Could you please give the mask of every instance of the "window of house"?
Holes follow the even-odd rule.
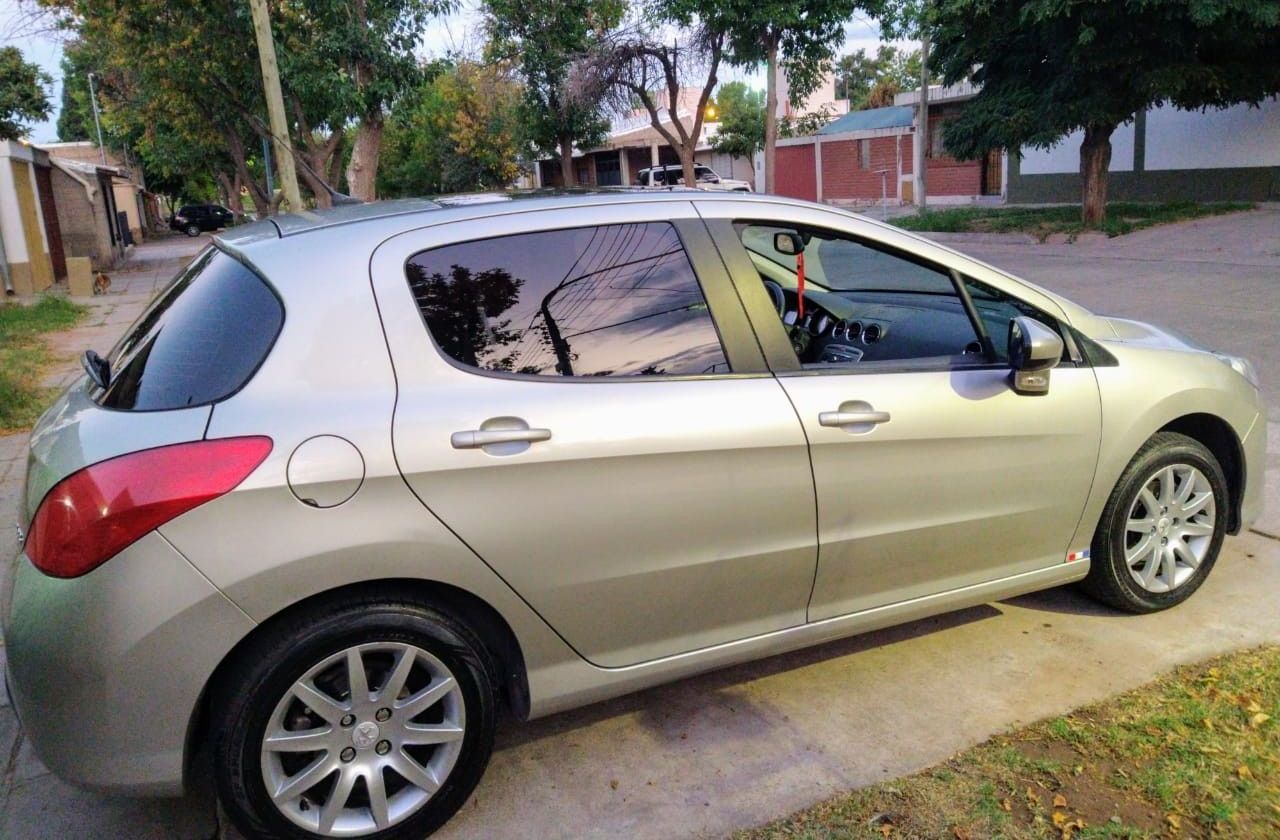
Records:
[[[698,280],[673,226],[666,222],[613,225],[521,234],[442,247],[414,255],[407,267],[409,285],[429,331],[440,349],[457,363],[489,371],[549,376],[703,375],[729,372],[727,360]]]
[[[929,124],[929,157],[934,158],[941,158],[949,156],[945,147],[943,129],[946,121],[936,120]]]
[[[868,171],[871,167],[871,142],[870,138],[865,138],[860,141],[860,168]]]

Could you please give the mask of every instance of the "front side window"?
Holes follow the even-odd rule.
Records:
[[[805,366],[844,365],[906,362],[944,367],[960,364],[981,364],[989,361],[948,271],[911,255],[831,230],[742,221],[736,225],[743,244],[773,302],[799,361]],[[785,236],[790,245],[780,250],[777,235]]]
[[[632,376],[717,374],[729,371],[725,354],[696,276],[673,226],[666,222],[614,225],[520,234],[441,247],[414,255],[407,264],[408,283],[429,332],[442,351],[457,363],[487,371],[549,376]]]

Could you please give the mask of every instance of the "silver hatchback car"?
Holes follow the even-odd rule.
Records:
[[[11,567],[3,616],[10,694],[31,743],[52,771],[86,787],[143,794],[178,793],[197,753],[210,754],[221,802],[243,832],[260,837],[420,837],[444,823],[477,785],[489,757],[499,703],[519,719],[534,718],[719,666],[1076,580],[1108,604],[1138,612],[1168,608],[1191,596],[1211,570],[1223,540],[1259,515],[1265,429],[1255,373],[1246,361],[1205,351],[1150,325],[1105,317],[919,237],[837,209],[775,198],[687,192],[447,199],[371,205],[276,219],[227,232],[180,274],[105,358],[86,353],[86,374],[43,417],[32,436],[20,558]]]

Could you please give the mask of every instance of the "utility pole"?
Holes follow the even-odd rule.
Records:
[[[262,145],[264,160],[264,169],[266,178],[268,195],[274,195],[273,157],[271,151],[271,145],[267,139],[263,137]]]
[[[282,190],[291,211],[299,212],[303,209],[286,120],[278,67],[266,0],[249,0],[259,54],[272,139],[274,143]]]
[[[96,97],[95,81],[96,77],[95,73],[91,72],[87,74],[91,99],[92,111],[94,118],[98,144],[100,151],[101,160],[103,165],[107,165],[107,161],[100,122],[99,106]]]
[[[917,123],[917,141],[915,145],[916,203],[921,211],[927,210],[927,168],[929,137],[928,101],[929,89],[929,74],[928,70],[929,48],[928,32],[922,32],[921,41],[921,66],[919,107]]]

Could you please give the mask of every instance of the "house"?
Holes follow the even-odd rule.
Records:
[[[854,204],[910,204],[919,191],[914,162],[924,157],[927,193],[929,203],[968,203],[989,198],[999,200],[1005,190],[1005,154],[997,149],[980,161],[959,161],[946,152],[942,131],[947,120],[953,119],[976,92],[971,85],[963,84],[949,87],[931,86],[929,94],[929,138],[918,134],[919,91],[897,94],[894,106],[849,112],[829,122],[813,136],[779,139],[775,188],[779,194],[815,201]]]
[[[680,164],[678,155],[652,123],[646,110],[640,109],[614,120],[606,141],[598,147],[574,152],[574,186],[626,186],[636,184],[639,171],[647,167]],[[718,152],[713,149],[718,123],[704,120],[695,151],[695,162],[708,166],[723,177],[754,181],[752,161]],[[564,187],[560,159],[543,159],[534,166],[534,186]],[[695,89],[683,89],[678,96],[675,117],[687,130],[691,130],[700,92]],[[671,112],[663,106],[661,112],[666,114],[665,126],[674,133]]]
[[[53,159],[103,167],[112,172],[111,187],[116,209],[125,214],[127,222],[119,227],[129,233],[125,244],[132,244],[143,241],[147,231],[157,225],[158,215],[150,205],[150,195],[146,190],[141,170],[130,166],[128,161],[112,150],[101,150],[95,143],[86,141],[41,144],[40,148],[46,150]]]
[[[29,295],[47,288],[55,279],[45,220],[46,206],[39,189],[41,181],[37,168],[38,152],[27,144],[15,141],[0,141],[0,275],[0,284],[6,294]]]
[[[1079,150],[1082,132],[1071,133],[1047,150],[1024,146],[1016,156],[997,148],[976,161],[959,160],[946,153],[944,128],[978,92],[967,82],[952,86],[930,86],[928,138],[918,135],[919,90],[897,94],[894,106],[847,114],[830,122],[814,136],[779,141],[777,190],[783,194],[811,200],[856,204],[911,204],[920,187],[912,164],[922,156],[926,163],[927,202],[931,205],[993,201],[1023,204],[1046,203],[1076,203],[1080,202]],[[1140,113],[1113,133],[1108,196],[1110,200],[1165,201],[1280,200],[1280,98],[1272,97],[1257,107],[1241,105],[1219,110],[1187,111],[1164,105]]]
[[[1182,200],[1211,201],[1231,200],[1280,201],[1280,98],[1272,97],[1259,106],[1239,105],[1220,110],[1186,111],[1168,105],[1142,112],[1113,132],[1107,196],[1111,200],[1161,201]],[[1011,160],[1008,181],[1008,201],[1022,203],[1080,202],[1079,153],[1082,134],[1076,131],[1049,149],[1022,148],[1020,160]]]
[[[111,268],[124,257],[127,243],[127,211],[120,211],[116,203],[115,184],[124,177],[118,168],[51,157],[51,183],[63,248],[68,257],[88,257],[94,269],[101,270]]]

